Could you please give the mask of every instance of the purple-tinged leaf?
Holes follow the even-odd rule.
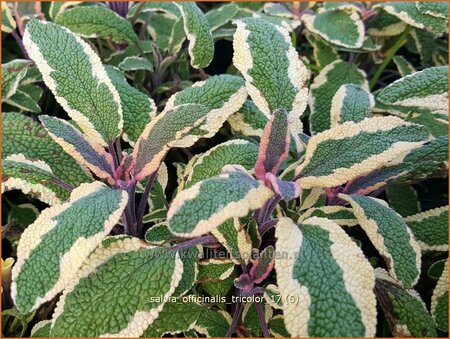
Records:
[[[261,253],[259,258],[254,261],[249,273],[254,283],[258,284],[268,277],[274,265],[274,246],[267,246]]]
[[[298,181],[294,182],[290,181],[285,181],[278,178],[272,173],[267,173],[265,177],[269,181],[271,186],[274,191],[282,197],[284,201],[289,201],[298,197],[301,192],[301,188]]]
[[[286,110],[282,109],[279,109],[274,112],[269,121],[264,129],[261,139],[258,159],[255,165],[255,176],[260,180],[264,180],[266,172],[276,174],[281,164],[286,158],[288,154],[290,142],[290,132],[288,122],[288,118]]]

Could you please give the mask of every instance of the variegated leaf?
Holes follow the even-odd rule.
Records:
[[[199,272],[197,280],[199,283],[212,282],[216,282],[227,279],[231,276],[234,271],[235,264],[229,259],[208,259],[206,260],[200,261],[199,266]]]
[[[289,338],[290,336],[289,332],[286,329],[283,315],[278,314],[269,320],[268,324],[271,335],[276,338]]]
[[[405,155],[412,150],[418,148],[428,141],[430,136],[426,128],[415,124],[408,123],[398,117],[372,117],[358,123],[348,122],[325,131],[314,136],[309,140],[304,161],[296,170],[296,175],[299,175],[302,188],[323,187],[333,187],[338,186],[346,182],[396,161],[402,160]]]
[[[444,207],[437,208],[409,216],[404,219],[407,224],[412,231],[422,250],[423,251],[448,251],[448,206],[442,206]]]
[[[58,102],[91,140],[103,146],[107,145],[121,134],[123,125],[122,110],[119,94],[109,78],[99,56],[95,54],[91,47],[79,37],[62,27],[49,22],[31,20],[27,25],[23,40],[25,46],[31,58],[36,64],[42,74],[44,81],[54,95]],[[56,45],[54,41],[62,41]]]
[[[302,221],[311,217],[316,217],[330,219],[335,223],[341,226],[354,226],[358,225],[358,221],[355,216],[351,208],[340,206],[325,206],[321,207],[315,207],[307,209],[305,213],[302,214],[298,220],[299,223],[304,222]]]
[[[247,136],[261,137],[264,129],[268,121],[268,117],[262,112],[258,108],[251,100],[246,100],[238,112],[235,113],[228,118],[228,122],[234,132],[242,135]]]
[[[416,71],[415,69],[408,60],[404,57],[400,55],[397,55],[393,57],[393,61],[397,67],[398,70],[401,76],[404,77],[412,73],[415,73]]]
[[[324,42],[324,41],[313,34],[307,34],[306,37],[308,41],[313,47],[313,53],[314,59],[316,63],[320,68],[324,68],[324,67],[338,59],[339,57],[336,51],[328,44]]]
[[[100,178],[107,179],[112,183],[112,176],[114,172],[114,166],[111,154],[107,153],[103,147],[92,142],[88,139],[71,124],[65,120],[45,115],[41,115],[39,118],[45,128],[54,141],[58,143],[64,150],[67,153],[79,162],[87,167]]]
[[[340,226],[329,220],[322,218],[313,217],[305,220],[298,226],[290,218],[281,218],[277,225],[275,235],[277,239],[276,245],[278,250],[287,253],[287,258],[274,260],[278,284],[282,298],[285,325],[291,336],[296,337],[352,337],[375,336],[376,320],[376,302],[373,290],[375,279],[372,267],[359,248],[343,230]]]
[[[307,29],[311,32],[317,34],[327,41],[336,45],[349,48],[359,48],[363,45],[365,33],[364,30],[364,24],[358,12],[354,11],[349,12],[338,9],[333,10],[322,10],[315,14],[305,14],[301,17]]]
[[[18,262],[13,268],[11,294],[15,304],[22,313],[26,313],[36,309],[40,305],[54,297],[72,281],[77,270],[83,262],[111,230],[119,220],[128,200],[126,192],[114,190],[99,182],[95,182],[91,184],[83,184],[73,191],[68,202],[51,207],[43,211],[35,222],[23,231],[17,250]]]
[[[3,101],[6,103],[16,108],[21,112],[41,113],[41,108],[38,103],[40,99],[43,92],[42,88],[36,85],[32,84],[26,85],[20,85],[15,93],[8,99]]]
[[[272,284],[268,284],[265,288],[264,296],[266,303],[273,307],[273,308],[282,310],[282,304],[283,306],[281,293],[277,285]]]
[[[431,302],[431,314],[435,322],[438,329],[444,332],[448,332],[448,259],[444,263],[444,268],[435,288],[432,295]]]
[[[198,138],[190,138],[181,144],[179,141],[188,135],[195,128],[202,124],[207,117],[209,111],[207,107],[197,104],[183,104],[170,109],[156,116],[146,127],[139,138],[133,152],[131,170],[134,178],[138,181],[157,171],[164,157],[169,149],[176,146],[181,147],[188,147],[195,143]]]
[[[55,20],[57,16],[70,7],[76,6],[77,5],[83,1],[52,1],[50,4],[48,12],[49,13],[49,17],[54,21]]]
[[[211,29],[211,31],[214,31],[222,26],[226,24],[238,14],[239,8],[233,3],[229,3],[220,6],[209,11],[205,15]]]
[[[277,109],[282,108],[288,111],[290,128],[293,133],[298,133],[302,131],[302,126],[300,118],[306,107],[308,92],[306,83],[309,78],[309,72],[301,61],[291,42],[289,34],[284,28],[273,25],[263,19],[250,18],[236,20],[237,29],[233,38],[233,46],[234,50],[233,61],[234,66],[239,70],[245,79],[248,92],[257,107],[268,117]]]
[[[34,160],[26,158],[22,153],[9,156],[2,160],[2,193],[14,189],[19,189],[25,194],[29,194],[45,203],[52,205],[59,203],[67,199],[69,195],[68,186],[66,189],[60,186],[61,179],[57,178],[53,173],[52,169],[44,162],[40,160]]]
[[[177,6],[172,2],[161,2],[151,1],[149,2],[145,2],[144,6],[140,9],[142,13],[153,12],[162,12],[168,15],[172,19],[176,19],[181,16],[181,14]],[[138,3],[136,3],[129,9],[128,15],[129,19],[135,16],[138,9],[140,7]]]
[[[374,9],[380,9],[385,11],[390,14],[395,16],[404,22],[409,25],[417,28],[426,30],[437,34],[442,33],[447,30],[447,20],[444,18],[440,18],[429,15],[422,11],[417,8],[414,2],[386,2],[377,4],[372,7]]]
[[[68,28],[71,31],[81,36],[89,38],[98,37],[109,39],[119,43],[123,42],[128,43],[138,43],[138,39],[130,22],[123,18],[119,15],[106,7],[102,6],[80,6],[64,11],[55,18],[55,23]]]
[[[134,56],[129,56],[119,63],[118,67],[122,70],[125,71],[133,71],[142,70],[153,71],[153,66],[152,64],[147,58]]]
[[[418,10],[419,11],[427,15],[428,15],[439,18],[447,18],[448,20],[448,3],[446,2],[430,2],[416,1],[415,4]]]
[[[2,102],[8,99],[13,96],[16,92],[22,79],[26,76],[27,70],[30,64],[29,60],[16,59],[2,65],[2,80]]]
[[[193,237],[208,233],[229,219],[235,217],[245,217],[249,211],[260,208],[269,199],[273,196],[273,192],[261,182],[256,180],[242,170],[226,166],[222,175],[201,181],[187,189],[179,192],[173,201],[168,212],[167,219],[169,228],[174,235],[188,237]]]
[[[79,271],[73,281],[65,290],[63,295],[54,312],[52,322],[52,336],[93,337],[103,336],[122,337],[137,337],[143,334],[146,328],[152,324],[174,292],[180,281],[184,270],[184,265],[177,252],[162,248],[154,248],[146,246],[137,238],[120,239],[94,252]],[[130,278],[133,283],[133,290],[129,284]]]
[[[189,41],[189,46],[188,50],[191,60],[192,67],[197,68],[203,68],[208,66],[212,60],[214,53],[214,44],[208,20],[202,12],[194,2],[173,2],[179,9],[183,18],[184,24],[184,29],[186,36]]]
[[[123,139],[133,145],[139,137],[152,117],[156,115],[157,108],[153,100],[149,97],[129,84],[124,76],[119,70],[112,66],[105,66],[107,73],[118,92],[120,97],[123,110]]]
[[[331,109],[330,113],[331,117],[331,127],[341,124],[348,121],[359,122],[372,115],[371,113],[372,109],[375,105],[374,97],[367,89],[359,85],[345,84],[340,87],[334,96],[331,102]]]
[[[375,37],[387,37],[396,36],[402,33],[406,29],[407,25],[406,23],[395,16],[388,13],[382,11],[368,24],[367,31],[368,34]]]
[[[174,297],[179,297],[183,296],[189,292],[193,287],[196,282],[199,273],[198,264],[198,260],[200,256],[200,250],[196,247],[192,247],[184,249],[178,251],[180,257],[183,264],[183,273],[180,281],[178,285],[173,294]]]
[[[332,101],[336,93],[343,84],[352,84],[359,85],[366,89],[368,86],[365,73],[357,68],[354,64],[350,64],[341,60],[336,60],[323,68],[311,85],[311,91],[309,99],[309,105],[311,110],[310,119],[310,131],[314,134],[324,131],[330,128],[333,120],[331,115]]]
[[[413,107],[426,108],[434,110],[438,110],[444,112],[448,111],[448,66],[435,67],[427,68],[423,70],[406,76],[394,82],[385,88],[377,95],[377,99],[385,104],[395,105],[407,107]]]
[[[283,28],[290,33],[300,26],[301,25],[301,21],[297,18],[293,19],[274,15],[270,15],[263,13],[262,13],[256,12],[258,13],[253,13],[253,18],[263,19],[268,22],[269,22],[276,26]]]
[[[10,33],[16,29],[17,25],[12,13],[12,9],[10,3],[6,2],[7,1],[2,1],[1,4],[2,14],[2,18],[1,31],[6,33]]]
[[[448,129],[449,125],[448,120],[448,115],[444,113],[434,113],[427,109],[413,109],[418,111],[410,114],[405,120],[411,122],[422,125],[427,127],[431,134],[436,137],[443,136],[448,136]]]
[[[195,160],[184,185],[185,189],[195,184],[200,181],[220,174],[223,167],[229,164],[242,165],[246,170],[250,170],[254,167],[258,154],[258,145],[249,141],[238,139],[234,139],[218,145],[212,148],[197,158]]]
[[[252,244],[251,240],[249,236],[243,227],[243,225],[239,219],[240,218],[234,218],[228,220],[222,224],[212,231],[212,233],[217,239],[226,249],[230,255],[232,259],[239,263],[248,263],[251,256]]]
[[[31,330],[30,337],[37,338],[48,338],[50,337],[51,325],[51,320],[44,320],[37,323],[33,327]]]
[[[406,288],[410,288],[416,284],[419,278],[421,266],[421,256],[420,247],[411,231],[400,215],[390,208],[384,201],[370,197],[355,195],[349,195],[339,194],[340,198],[350,203],[358,222],[369,238],[374,246],[385,260],[390,273],[400,284]]]
[[[169,241],[172,237],[172,235],[169,230],[167,226],[167,223],[163,222],[161,222],[150,227],[146,232],[144,237],[146,241],[153,245],[161,245]]]
[[[388,199],[390,207],[402,216],[406,217],[420,212],[420,202],[418,198],[417,192],[411,185],[405,184],[397,184],[393,183],[386,186],[386,195]]]
[[[22,114],[12,113],[2,113],[2,156],[5,157],[16,154],[22,154],[29,159],[38,159],[48,165],[55,176],[74,187],[78,186],[82,183],[92,181],[92,178],[88,173],[87,169],[79,165],[70,155],[65,153],[61,147],[55,142],[51,138],[42,126],[31,118]]]
[[[399,285],[395,280],[391,278],[385,270],[378,268],[376,270],[376,279],[375,292],[380,305],[384,312],[392,333],[396,337],[432,337],[436,336],[436,330],[432,319],[426,307],[419,294],[414,290],[410,289],[408,290]]]

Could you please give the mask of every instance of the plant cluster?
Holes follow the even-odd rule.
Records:
[[[448,331],[448,214],[447,195],[448,139],[448,2],[350,2],[300,3],[88,2],[72,1],[43,3],[2,2],[2,186],[3,200],[2,275],[3,335],[8,336],[59,337],[122,337],[203,336],[304,337],[445,336]]]

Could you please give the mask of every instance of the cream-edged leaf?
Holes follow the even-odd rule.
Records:
[[[448,258],[445,262],[445,266],[433,292],[431,300],[431,314],[435,322],[438,329],[444,332],[448,331]]]
[[[354,226],[358,225],[358,221],[355,216],[351,208],[340,206],[325,206],[321,207],[314,207],[307,209],[305,213],[302,214],[298,220],[299,223],[303,222],[303,220],[313,217],[325,218],[331,220],[335,223],[341,226]]]
[[[275,231],[277,249],[287,254],[283,259],[275,258],[275,267],[278,285],[282,297],[284,320],[288,332],[294,337],[353,337],[371,337],[375,335],[376,321],[376,302],[373,290],[375,279],[373,269],[361,250],[338,225],[328,219],[313,217],[305,220],[298,225],[288,218],[280,218]]]
[[[229,3],[220,6],[211,10],[207,12],[205,16],[209,24],[212,32],[214,31],[222,26],[226,24],[238,14],[239,8],[233,3]]]
[[[178,193],[171,205],[168,212],[167,219],[170,231],[176,236],[192,237],[199,236],[210,232],[227,220],[234,217],[242,217],[246,216],[248,212],[260,208],[268,200],[273,196],[273,192],[260,181],[256,180],[242,170],[235,170],[234,167],[225,167],[225,173],[219,176],[211,178],[201,181],[187,189]]]
[[[2,73],[2,102],[8,99],[13,96],[16,92],[22,79],[26,76],[27,70],[31,62],[27,60],[18,59],[9,62],[2,65],[1,69]]]
[[[402,217],[384,203],[384,201],[370,197],[355,195],[349,195],[339,194],[340,198],[350,203],[358,222],[367,235],[374,246],[385,260],[390,273],[400,284],[406,288],[410,288],[416,284],[419,278],[421,267],[421,256],[420,247],[413,234]]]
[[[261,137],[264,129],[268,121],[268,117],[261,111],[258,108],[251,100],[246,100],[240,109],[235,113],[228,118],[228,122],[235,133],[247,136]]]
[[[23,39],[24,44],[30,57],[36,64],[42,74],[45,83],[54,95],[56,100],[79,126],[89,139],[103,146],[107,145],[121,134],[123,125],[122,110],[119,94],[109,78],[99,57],[88,44],[79,37],[62,27],[53,23],[35,20],[31,20],[28,24]],[[55,41],[61,41],[55,45]]]
[[[12,277],[11,294],[15,304],[22,314],[34,310],[43,303],[53,298],[71,282],[82,263],[112,229],[119,220],[128,200],[126,192],[114,190],[99,182],[95,182],[91,184],[84,184],[72,191],[69,201],[62,204],[55,205],[43,211],[34,223],[27,228],[21,236],[17,250],[18,260],[12,271]]]
[[[10,3],[5,1],[2,1],[1,5],[2,13],[2,18],[1,31],[6,33],[10,33],[16,29],[17,25],[12,13],[12,7]]]

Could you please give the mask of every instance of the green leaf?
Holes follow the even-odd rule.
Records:
[[[136,238],[117,241],[105,248],[101,248],[92,254],[87,263],[81,269],[71,285],[67,287],[54,313],[52,323],[52,336],[93,337],[103,336],[126,337],[139,337],[154,322],[163,308],[164,303],[174,301],[171,297],[181,278],[183,271],[183,264],[177,252],[162,248],[148,248]],[[131,289],[129,281],[134,282]]]
[[[32,204],[24,203],[25,204],[14,205],[10,207],[10,211],[8,215],[7,223],[11,223],[14,224],[19,225],[24,228],[33,223],[40,214],[39,210]],[[5,176],[5,169],[3,168],[3,176]],[[4,161],[3,161],[3,167],[4,165]]]
[[[112,66],[105,66],[107,73],[118,92],[121,100],[121,105],[123,109],[123,139],[133,145],[134,145],[146,126],[150,121],[152,117],[156,115],[157,108],[153,100],[149,97],[129,84],[123,74],[119,70]]]
[[[184,188],[188,188],[193,185],[202,180],[216,176],[220,174],[223,167],[229,164],[242,165],[246,170],[250,170],[254,167],[258,154],[258,145],[248,141],[240,139],[234,139],[218,145],[212,148],[197,158],[190,171],[185,183]]]
[[[38,105],[38,101],[43,90],[39,87],[34,85],[26,85],[24,86],[20,86],[14,94],[8,99],[4,101],[6,103],[12,106],[18,108],[22,112],[40,113],[42,108]],[[33,95],[37,95],[38,96],[37,100],[28,93],[26,92],[33,91]]]
[[[421,64],[425,66],[431,66],[433,62],[433,56],[434,52],[438,49],[437,37],[432,33],[423,30],[417,29],[413,29],[410,34],[414,41],[416,48],[420,55],[421,60]]]
[[[126,57],[118,66],[121,70],[126,71],[131,71],[142,70],[153,71],[153,66],[147,59],[142,57],[130,56],[131,57]]]
[[[334,96],[331,103],[331,109],[330,113],[331,117],[331,127],[341,124],[348,121],[359,122],[372,115],[372,108],[376,105],[372,94],[365,88],[359,85],[347,84],[343,84],[338,90]]]
[[[362,86],[367,89],[368,86],[365,73],[357,68],[354,64],[350,64],[341,60],[336,60],[323,68],[311,85],[309,103],[311,111],[310,116],[310,128],[312,133],[315,134],[326,130],[331,127],[332,121],[331,111],[333,98],[341,86],[345,84],[353,84]]]
[[[325,218],[331,220],[335,223],[341,226],[354,226],[358,225],[358,221],[355,216],[351,208],[340,206],[325,206],[319,207],[308,208],[305,213],[302,214],[298,220],[300,224],[302,221],[311,217],[316,217]]]
[[[418,10],[419,11],[424,13],[424,14],[439,18],[447,18],[448,20],[448,3],[446,2],[419,2],[419,1],[415,3]]]
[[[250,136],[261,137],[264,129],[268,121],[268,117],[261,111],[258,108],[251,100],[246,100],[238,112],[235,113],[228,118],[228,122],[235,133],[240,134],[246,136]]]
[[[270,319],[268,323],[268,324],[271,335],[276,338],[283,337],[289,338],[290,336],[289,332],[286,330],[284,322],[284,317],[281,315],[277,315]]]
[[[409,123],[397,117],[372,117],[358,123],[348,122],[313,136],[309,141],[306,149],[305,160],[296,170],[296,175],[300,175],[300,183],[303,188],[322,187],[335,187],[387,165],[411,151],[421,146],[429,140],[429,134],[425,127]]]
[[[197,104],[183,104],[164,111],[151,120],[142,133],[137,142],[133,152],[132,166],[133,176],[138,182],[147,176],[157,171],[167,151],[172,147],[188,147],[195,143],[200,137],[189,138],[181,143],[180,140],[189,135],[192,130],[202,124],[206,118],[209,111],[207,107]]]
[[[436,137],[443,136],[448,136],[448,115],[439,113],[434,113],[427,109],[417,109],[418,112],[411,113],[405,120],[427,127],[431,134]]]
[[[383,11],[378,13],[378,14],[369,24],[367,28],[367,33],[372,36],[377,37],[388,37],[400,35],[407,27],[406,23],[401,20],[395,16]]]
[[[168,48],[171,53],[174,54],[178,53],[181,49],[184,42],[186,38],[184,30],[184,22],[182,16],[180,16],[175,22],[172,27],[172,29],[168,44]]]
[[[263,11],[269,15],[277,16],[282,17],[294,19],[296,17],[284,4],[280,3],[264,3]]]
[[[176,289],[173,294],[174,297],[179,297],[183,296],[191,290],[196,282],[199,271],[198,266],[198,260],[200,253],[199,249],[195,247],[191,247],[179,251],[179,255],[183,264],[183,272],[182,277]]]
[[[374,9],[380,9],[385,11],[390,14],[395,16],[404,22],[409,25],[417,28],[426,30],[437,34],[445,32],[447,28],[447,20],[443,18],[434,17],[423,12],[417,8],[415,2],[385,2],[383,3],[377,4],[372,7]]]
[[[448,258],[445,262],[444,270],[441,275],[433,292],[431,300],[431,314],[435,322],[438,329],[444,332],[448,332]]]
[[[355,11],[349,12],[342,10],[326,10],[313,14],[304,14],[301,18],[304,23],[306,28],[311,32],[317,34],[327,41],[336,45],[349,48],[358,48],[362,47],[364,40],[364,24],[358,12]]]
[[[17,154],[22,154],[29,159],[38,159],[46,163],[51,169],[54,175],[74,187],[78,186],[82,183],[92,181],[92,178],[84,167],[82,167],[55,142],[52,139],[41,125],[25,115],[14,113],[3,113],[2,118],[2,155],[4,158],[10,155]]]
[[[420,209],[420,204],[416,190],[412,186],[405,184],[389,184],[386,188],[386,194],[391,208],[404,217],[419,213]]]
[[[437,335],[433,320],[428,312],[424,303],[418,293],[414,290],[407,290],[403,288],[382,269],[379,268],[375,270],[377,279],[375,289],[376,295],[390,327],[394,337],[434,337]]]
[[[233,3],[229,3],[220,6],[211,10],[207,12],[205,16],[207,20],[212,31],[213,31],[226,24],[232,19],[234,18],[239,11],[239,8]]]
[[[81,36],[89,38],[98,37],[109,39],[119,43],[138,43],[138,39],[130,22],[111,10],[103,6],[79,6],[60,13],[55,19],[55,23],[66,27],[71,31]]]
[[[323,68],[334,61],[339,58],[337,52],[328,44],[323,41],[319,38],[312,34],[306,34],[306,38],[313,48],[313,56],[316,63],[320,68]]]
[[[188,237],[195,237],[210,232],[230,218],[246,216],[249,211],[260,208],[269,199],[273,196],[273,192],[261,182],[256,180],[242,170],[233,168],[232,166],[226,166],[222,175],[201,181],[187,189],[178,193],[171,205],[168,212],[167,219],[170,230],[174,235]]]
[[[349,337],[353,336],[360,337],[364,336],[371,337],[375,335],[376,321],[376,302],[373,290],[375,279],[372,267],[360,249],[343,230],[340,226],[329,220],[323,218],[311,217],[298,225],[288,218],[280,218],[276,228],[275,235],[277,239],[276,247],[285,253],[284,259],[275,258],[275,266],[278,285],[282,296],[284,319],[286,328],[292,337]]]
[[[24,78],[27,72],[30,62],[29,60],[16,59],[2,65],[2,102],[8,99],[13,96],[16,92],[22,79]]]
[[[156,12],[162,12],[166,14],[169,18],[173,19],[177,19],[181,14],[177,6],[172,2],[156,2],[150,1],[152,2],[146,2],[141,9],[141,13]],[[129,10],[128,14],[128,18],[132,18],[136,15],[136,11],[141,7],[140,4],[136,3]]]
[[[442,206],[444,207],[437,208],[420,213],[411,215],[404,219],[412,231],[422,250],[423,251],[448,251],[448,206]]]
[[[261,324],[259,318],[256,308],[256,302],[250,302],[245,304],[242,313],[242,320],[243,324],[248,331],[252,337],[262,337],[263,333],[262,332]],[[263,306],[263,311],[264,317],[267,323],[270,318],[272,317],[273,313],[271,307],[267,305],[263,302],[261,302],[261,306]]]
[[[377,100],[381,101],[382,103],[407,107],[413,107],[426,108],[434,110],[447,111],[448,101],[447,93],[448,91],[448,66],[440,66],[438,67],[431,67],[404,77],[394,82],[382,90],[377,96]]]
[[[214,44],[208,20],[202,12],[194,2],[174,2],[180,11],[183,18],[184,25],[184,29],[186,36],[189,41],[189,46],[188,50],[192,67],[199,69],[207,67],[212,61],[214,54]]]
[[[406,58],[400,55],[396,55],[392,58],[401,76],[404,77],[412,73],[416,72],[416,70]]]
[[[350,203],[356,218],[374,246],[386,262],[390,274],[406,288],[410,288],[416,284],[419,278],[421,265],[421,256],[420,247],[411,231],[400,215],[390,208],[384,201],[374,198],[356,195],[349,195],[339,194],[340,198]]]
[[[35,20],[31,20],[28,24],[23,39],[24,44],[31,58],[36,64],[42,74],[45,83],[53,93],[56,100],[80,127],[89,139],[103,146],[107,146],[113,140],[120,135],[123,126],[122,109],[119,95],[108,76],[98,56],[86,42],[66,29],[52,23]],[[55,40],[62,43],[55,44]]]
[[[267,304],[276,309],[281,309],[282,311],[282,298],[281,293],[278,287],[279,286],[277,286],[273,284],[270,284],[265,287],[264,298]],[[284,325],[284,320],[283,323]]]
[[[88,184],[83,184],[73,191],[68,202],[51,207],[43,211],[35,222],[23,231],[17,250],[18,260],[12,271],[12,277],[11,296],[20,312],[25,313],[35,310],[38,306],[54,297],[72,281],[78,269],[89,255],[112,229],[119,220],[128,200],[126,192],[114,190],[99,182]]]
[[[282,27],[283,28],[290,33],[300,26],[301,25],[301,21],[297,18],[293,19],[279,16],[272,15],[268,15],[263,13],[254,13],[253,16],[255,18],[262,19],[276,26]]]
[[[44,127],[52,138],[63,148],[65,152],[69,154],[80,163],[87,167],[100,178],[108,179],[111,182],[113,182],[112,176],[114,172],[114,166],[112,156],[101,146],[92,142],[88,139],[71,124],[65,120],[45,115],[41,115],[39,118]]]
[[[208,309],[208,310],[203,311],[200,315],[194,328],[197,332],[206,336],[207,337],[225,337],[227,331],[231,324],[231,318],[227,312],[221,311],[217,311]]]
[[[234,218],[228,220],[214,230],[213,229],[212,233],[217,239],[226,249],[230,255],[232,259],[239,263],[248,263],[251,256],[252,247],[252,243],[250,238],[246,231],[244,230],[243,225],[238,218]]]
[[[234,66],[239,70],[245,79],[248,92],[256,106],[268,117],[278,108],[283,108],[288,111],[290,128],[293,133],[302,132],[302,126],[300,118],[306,107],[308,94],[306,83],[309,78],[308,70],[300,60],[295,48],[292,46],[289,34],[284,28],[275,26],[263,19],[251,18],[245,18],[235,21],[237,28],[233,38],[233,46],[234,50],[233,61]]]
[[[214,302],[221,303],[226,301],[225,297],[228,293],[233,285],[234,280],[236,277],[236,273],[234,268],[235,264],[229,259],[207,259],[209,260],[200,261],[199,266],[199,271],[197,279],[197,282],[206,293],[216,298]]]
[[[161,222],[150,227],[146,232],[144,237],[146,241],[153,245],[161,245],[169,241],[172,237],[172,235],[169,230],[167,226],[167,223],[163,222]]]
[[[2,162],[2,193],[14,189],[20,189],[24,194],[28,194],[36,198],[49,205],[53,205],[65,200],[69,197],[69,192],[57,184],[61,181],[54,175],[52,170],[49,165],[42,161],[30,159],[21,154],[14,154],[6,157]]]
[[[50,337],[51,327],[51,320],[44,320],[37,323],[32,327],[30,337],[39,338],[48,338]]]
[[[10,33],[16,29],[17,25],[12,13],[11,3],[5,2],[7,1],[2,1],[1,7],[2,9],[2,20],[1,31],[6,33]]]
[[[189,87],[173,95],[168,101],[162,114],[182,104],[199,104],[204,106],[209,109],[203,123],[198,126],[186,136],[178,142],[176,147],[184,147],[185,142],[191,145],[201,137],[208,138],[216,134],[227,118],[241,108],[247,96],[247,92],[245,88],[243,79],[241,77],[224,74],[218,76],[214,76],[205,81],[197,82],[191,87]]]

